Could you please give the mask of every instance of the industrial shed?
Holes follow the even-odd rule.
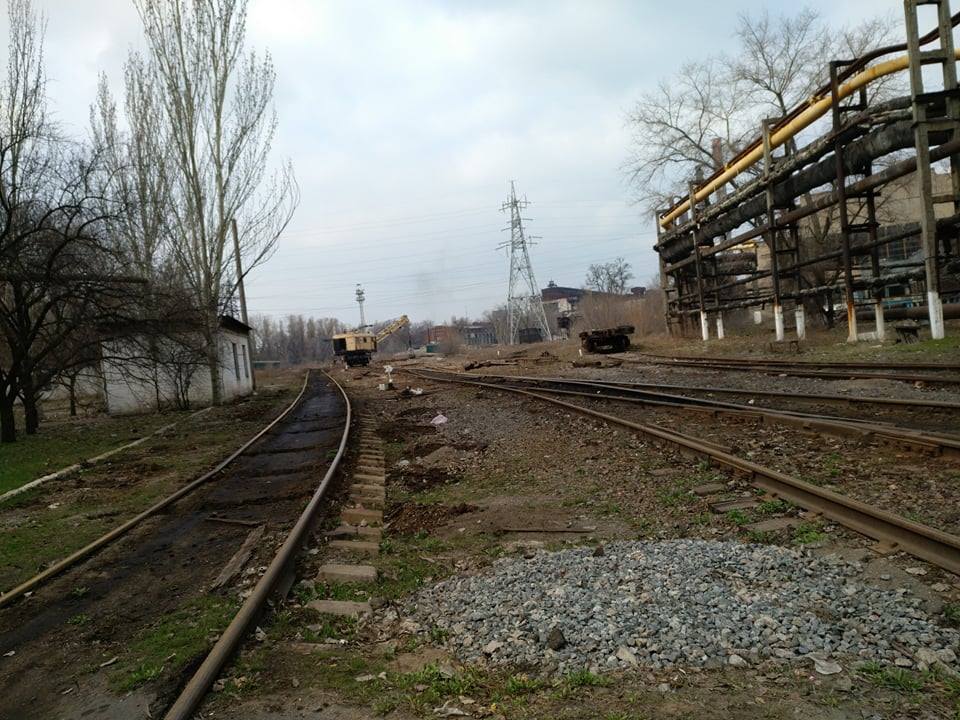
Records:
[[[209,404],[212,399],[211,373],[204,358],[197,351],[203,338],[197,329],[183,328],[178,332],[155,336],[147,331],[128,333],[126,337],[103,343],[101,366],[106,409],[109,414],[118,415],[148,412],[167,407],[194,407]],[[248,395],[253,391],[250,346],[251,327],[232,317],[221,315],[217,340],[221,370],[220,375],[221,398],[225,401]],[[145,355],[144,347],[149,347],[151,351]]]

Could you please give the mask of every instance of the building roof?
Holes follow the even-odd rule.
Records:
[[[221,315],[219,321],[219,325],[221,329],[232,331],[240,334],[249,335],[252,330],[250,326],[231,316],[227,315]]]

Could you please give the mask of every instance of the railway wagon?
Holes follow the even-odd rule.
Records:
[[[626,351],[630,345],[629,335],[634,333],[635,327],[628,325],[622,325],[614,328],[596,329],[585,331],[579,334],[582,348],[589,353],[612,353]]]

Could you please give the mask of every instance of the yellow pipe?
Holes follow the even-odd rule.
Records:
[[[788,123],[771,134],[770,138],[771,150],[780,146],[821,117],[829,110],[832,104],[832,95],[828,95],[818,98],[812,98],[808,107]],[[856,75],[838,88],[838,95],[841,100],[853,94],[877,78],[907,69],[909,65],[908,56],[904,55],[873,66]],[[717,189],[763,158],[763,144],[762,139],[755,141],[751,150],[726,169],[721,174],[694,192],[698,201],[706,198]],[[690,201],[688,196],[660,219],[661,227],[667,228],[671,222],[689,209]],[[960,60],[960,48],[955,53]]]

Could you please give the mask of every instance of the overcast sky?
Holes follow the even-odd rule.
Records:
[[[358,281],[366,287],[368,320],[385,320],[405,312],[413,318],[442,321],[454,314],[475,317],[506,299],[507,259],[498,248],[507,219],[499,210],[513,180],[530,201],[528,232],[541,237],[531,252],[538,284],[582,285],[588,265],[622,256],[632,264],[637,284],[644,284],[656,270],[653,221],[633,206],[620,169],[630,143],[624,116],[638,96],[685,61],[728,49],[738,12],[797,10],[798,3],[751,0],[701,0],[678,3],[649,0],[432,1],[428,0],[251,0],[248,45],[273,53],[278,75],[276,102],[280,123],[274,158],[292,158],[302,191],[301,205],[275,256],[249,279],[247,293],[251,313],[335,316],[353,324],[359,321],[352,293]],[[47,64],[53,106],[60,121],[75,134],[84,134],[99,72],[106,72],[117,91],[128,48],[141,45],[139,21],[130,0],[35,0],[48,17]],[[814,0],[808,4],[833,22],[846,23],[868,13],[903,10],[900,0]],[[6,38],[6,13],[0,20],[0,37]]]

